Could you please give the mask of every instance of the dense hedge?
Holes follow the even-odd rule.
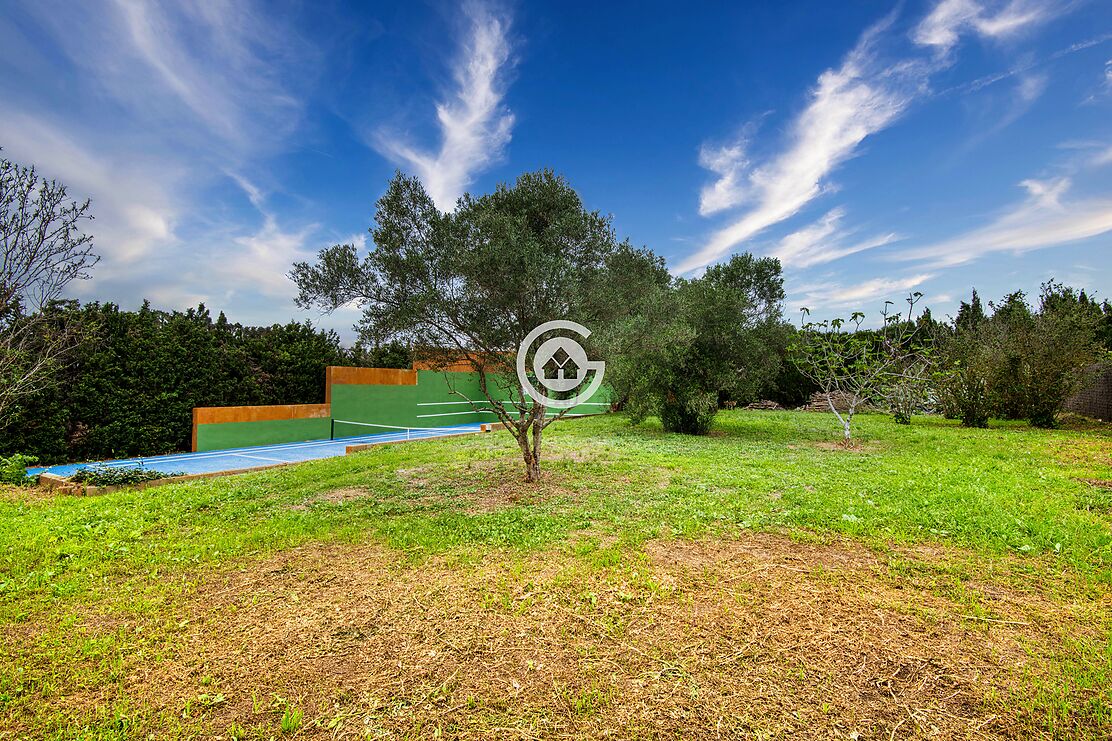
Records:
[[[124,311],[114,304],[64,302],[50,309],[59,321],[74,322],[84,335],[69,365],[61,371],[61,382],[49,391],[30,398],[0,428],[0,456],[17,452],[36,455],[42,463],[164,453],[190,448],[192,407],[257,404],[322,403],[325,365],[409,364],[404,348],[388,348],[384,351],[344,350],[336,333],[317,330],[307,322],[256,328],[230,323],[222,313],[214,321],[205,306],[183,312],[158,311],[145,304],[137,311]]]

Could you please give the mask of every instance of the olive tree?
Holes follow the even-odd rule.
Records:
[[[400,340],[413,348],[414,359],[438,368],[467,367],[476,375],[484,400],[469,400],[475,410],[493,412],[521,447],[527,482],[539,479],[543,430],[568,410],[553,411],[523,394],[515,369],[515,353],[522,340],[538,325],[556,319],[572,320],[597,329],[633,312],[648,288],[668,280],[662,261],[650,252],[617,240],[608,216],[587,209],[565,179],[545,170],[521,175],[513,185],[500,185],[490,195],[463,195],[452,212],[440,213],[418,179],[397,173],[377,206],[372,230],[373,248],[363,256],[352,243],[322,249],[315,263],[296,263],[290,275],[299,288],[298,305],[330,311],[353,302],[363,307],[362,329],[383,341]]]
[[[638,314],[617,325],[606,336],[609,384],[625,402],[625,409],[635,423],[650,415],[659,415],[665,430],[689,434],[706,434],[718,410],[720,395],[727,394],[734,398],[750,398],[775,378],[780,362],[776,344],[786,328],[781,318],[781,303],[784,297],[780,264],[775,258],[755,258],[748,253],[733,256],[727,263],[712,266],[697,279],[676,279],[671,286],[655,286]]]
[[[98,260],[92,251],[92,237],[82,231],[83,222],[91,220],[88,201],[81,203],[69,200],[66,185],[39,176],[34,168],[20,166],[0,156],[0,362],[0,428],[9,420],[13,408],[28,396],[41,392],[56,382],[56,370],[77,341],[73,327],[48,315],[47,310],[72,281],[89,277],[89,271]]]

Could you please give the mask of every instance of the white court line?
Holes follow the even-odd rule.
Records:
[[[468,410],[470,411],[458,412],[453,412],[430,414],[425,414],[415,415],[419,418],[424,418],[463,415],[468,414],[479,414],[484,413],[493,414],[498,413],[493,410]]]
[[[236,455],[238,451],[249,450],[272,451],[308,449],[333,445],[347,444],[364,439],[371,441],[396,437],[399,433],[381,433],[372,435],[364,435],[326,440],[293,442],[247,448],[219,450],[175,454],[101,462],[91,462],[72,465],[113,467],[143,465],[157,465],[179,461],[192,461]],[[458,426],[447,426],[433,429],[455,430],[455,432],[431,433],[440,436],[449,436],[477,431],[477,425],[472,427]]]
[[[469,410],[471,411],[439,413],[431,414],[420,414],[415,416],[418,418],[426,418],[472,414],[480,414],[484,413],[495,414],[498,412],[491,410]],[[609,406],[610,402],[585,402],[576,406],[592,405],[601,406]],[[516,409],[512,407],[505,411],[512,415]],[[581,416],[579,415],[564,415],[565,417],[570,416]],[[456,402],[444,402],[447,403],[458,403]],[[466,402],[457,402],[460,403],[468,403]]]
[[[415,404],[419,406],[454,405],[463,404],[489,404],[490,402],[484,399],[484,400],[451,401],[439,402],[422,402]]]
[[[492,402],[485,400],[463,401],[429,402],[416,403],[416,406],[427,406],[450,405],[471,404],[488,405]],[[609,406],[612,402],[581,402],[578,406],[586,405]],[[512,400],[503,400],[498,403],[504,407],[513,407],[516,403]],[[430,415],[417,415],[420,416],[432,416]]]
[[[255,455],[250,455],[242,453],[233,453],[232,456],[278,463],[290,462],[284,460]]]

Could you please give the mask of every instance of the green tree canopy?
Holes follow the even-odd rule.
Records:
[[[1010,293],[999,304],[991,303],[992,314],[974,323],[955,321],[955,332],[942,345],[942,362],[937,385],[944,410],[968,426],[986,426],[990,414],[1009,419],[1025,419],[1037,426],[1052,427],[1065,400],[1086,382],[1088,368],[1098,359],[1104,315],[1100,306],[1083,293],[1051,280],[1042,286],[1038,310],[1032,310],[1022,291]]]
[[[775,379],[780,364],[778,351],[786,329],[781,317],[781,304],[784,295],[779,260],[735,254],[729,262],[710,267],[703,276],[693,280],[678,279],[671,285],[656,285],[644,311],[616,326],[608,336],[608,379],[615,391],[626,400],[626,408],[635,422],[651,414],[659,415],[666,430],[705,435],[717,411],[720,394],[749,399]]]
[[[397,173],[377,205],[372,233],[374,248],[362,257],[354,245],[336,245],[321,251],[315,263],[296,263],[290,275],[299,287],[298,304],[332,310],[354,301],[364,306],[363,328],[381,341],[400,340],[412,346],[415,358],[441,368],[465,361],[478,376],[485,398],[476,408],[494,412],[520,443],[528,481],[538,478],[543,428],[564,413],[549,416],[545,407],[522,395],[514,367],[514,354],[520,342],[538,325],[556,319],[572,320],[596,330],[633,313],[650,287],[668,282],[662,261],[650,252],[617,240],[609,218],[586,207],[565,179],[548,170],[522,174],[513,185],[499,185],[493,193],[479,196],[464,195],[451,213],[440,213],[418,179]]]

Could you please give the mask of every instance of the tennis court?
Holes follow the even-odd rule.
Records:
[[[204,452],[185,453],[94,462],[69,464],[27,469],[30,475],[45,473],[68,477],[81,468],[96,467],[112,468],[140,467],[164,473],[195,474],[218,473],[307,461],[345,455],[348,445],[392,443],[481,432],[481,424],[472,424],[431,428],[413,428],[357,422],[342,422],[338,420],[333,425],[333,438]]]

